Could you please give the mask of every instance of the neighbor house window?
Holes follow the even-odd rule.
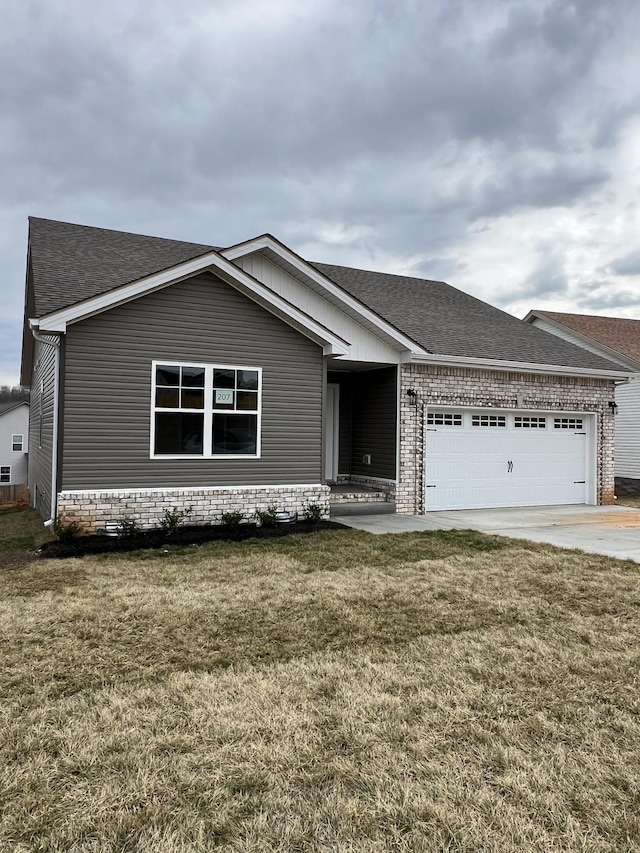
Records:
[[[176,364],[153,363],[153,376],[152,456],[192,456],[205,458],[247,456],[260,456],[261,377],[260,368],[220,365]]]
[[[12,451],[17,452],[22,452],[24,443],[23,436],[22,434],[12,434]]]
[[[11,466],[0,466],[0,484],[11,484]]]

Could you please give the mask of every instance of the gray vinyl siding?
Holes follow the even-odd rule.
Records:
[[[51,511],[51,488],[54,422],[54,394],[56,375],[56,348],[35,341],[33,376],[31,382],[29,430],[28,484],[31,504],[45,518],[49,518]],[[57,340],[51,336],[52,341]]]
[[[397,391],[397,367],[388,367],[355,374],[352,392],[352,451],[351,474],[396,479]],[[370,465],[364,464],[362,460],[364,454],[371,454],[372,460]]]
[[[66,353],[62,489],[112,489],[321,483],[323,354],[320,347],[234,289],[207,272],[68,327]],[[260,459],[150,458],[151,368],[152,360],[262,367],[262,454]]]
[[[640,379],[633,379],[629,383],[620,385],[616,388],[615,397],[618,407],[615,420],[615,473],[617,477],[640,479]]]

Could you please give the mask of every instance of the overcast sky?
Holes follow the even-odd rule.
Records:
[[[6,0],[0,6],[0,384],[18,381],[28,215],[226,246],[268,230],[308,259],[444,280],[519,316],[535,308],[640,318],[640,4],[635,0],[190,0]]]

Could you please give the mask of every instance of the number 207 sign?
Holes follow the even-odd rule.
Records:
[[[215,389],[215,405],[225,405],[233,404],[234,400],[234,394],[233,390],[223,389]]]

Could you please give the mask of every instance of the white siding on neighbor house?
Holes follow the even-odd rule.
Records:
[[[640,380],[634,379],[628,383],[615,386],[615,400],[618,406],[615,422],[615,477],[640,479]],[[561,327],[536,317],[533,324],[540,328],[595,354],[603,356],[603,348],[586,342],[571,330]]]
[[[628,383],[617,386],[615,396],[618,407],[616,415],[615,426],[616,443],[615,452],[615,473],[617,477],[640,479],[640,379],[633,379]]]
[[[11,466],[11,478],[10,483],[14,485],[27,483],[27,459],[29,423],[29,405],[23,404],[0,415],[0,467]],[[23,448],[21,452],[12,450],[12,438],[14,434],[23,436]]]
[[[239,258],[233,262],[275,292],[318,321],[351,344],[348,354],[344,358],[349,360],[382,363],[399,363],[399,352],[358,323],[341,310],[285,271],[259,252],[250,255]]]

